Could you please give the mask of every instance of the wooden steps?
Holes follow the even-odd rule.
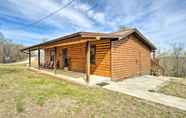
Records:
[[[160,59],[152,59],[151,62],[151,74],[155,76],[165,75],[164,74],[165,70],[164,69],[161,65],[160,67],[159,60]]]

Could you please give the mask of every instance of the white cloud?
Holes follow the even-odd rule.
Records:
[[[105,14],[101,12],[94,12],[92,9],[91,11],[87,11],[89,12],[87,13],[90,18],[92,18],[99,23],[102,23],[100,24],[105,25],[106,21],[105,16]]]
[[[27,45],[41,43],[44,38],[50,39],[49,40],[60,36],[60,34],[55,34],[57,33],[51,34],[47,34],[49,35],[43,34],[42,34],[34,32],[30,32],[22,30],[5,29],[4,29],[0,29],[0,33],[1,31],[5,37],[12,40],[17,43],[21,44],[25,44]]]
[[[19,0],[13,1],[9,1],[10,7],[10,9],[14,9],[14,10],[17,15],[17,16],[25,18],[32,21],[32,22],[36,21],[44,16],[45,16],[54,11],[64,6],[64,4],[60,4],[51,0],[41,0],[38,2],[31,0]],[[44,21],[45,24],[49,24],[55,26],[60,29],[60,27],[62,27],[64,23],[65,22],[69,22],[73,25],[76,25],[82,28],[92,28],[93,26],[93,22],[81,12],[69,6],[69,7],[63,10],[52,17],[49,18]]]
[[[116,2],[112,0],[108,0],[107,5],[108,7],[105,12],[105,15],[108,16],[110,15],[114,19],[112,25],[113,23],[114,27],[118,27],[121,25],[128,25],[130,26],[139,28],[142,32],[154,42],[157,46],[160,45],[162,46],[169,45],[167,42],[174,41],[176,40],[182,42],[186,42],[184,37],[186,37],[186,34],[182,31],[186,30],[186,16],[185,14],[186,8],[181,8],[180,5],[185,4],[184,2],[181,3],[177,0],[153,0],[149,1],[141,0],[135,1],[137,0],[132,0],[128,1],[124,0],[119,0]]]
[[[79,5],[74,5],[74,8],[79,9],[79,10],[84,12],[90,9],[91,8],[90,5],[86,4],[82,4],[78,3],[80,4],[76,3]]]
[[[186,3],[185,1],[180,2],[177,0],[116,0],[118,1],[112,0],[103,0],[101,8],[97,9],[96,8],[92,9],[93,5],[86,2],[82,3],[82,2],[78,0],[73,3],[72,5],[53,16],[41,22],[41,26],[42,24],[53,26],[58,29],[59,32],[53,32],[53,34],[59,34],[59,33],[63,34],[69,31],[63,29],[69,29],[69,27],[74,30],[69,30],[72,31],[77,31],[81,30],[86,31],[110,31],[117,30],[120,25],[130,26],[139,28],[147,37],[151,38],[156,45],[162,45],[166,45],[166,41],[170,40],[174,40],[178,39],[184,41],[186,36],[185,32],[182,32],[186,30],[185,24],[186,26],[186,14],[185,16],[186,8],[182,6]],[[6,11],[0,11],[0,12],[5,12],[8,14],[17,16],[28,20],[31,22],[33,22],[53,11],[58,9],[65,4],[69,2],[69,0],[64,0],[60,2],[57,2],[53,0],[41,0],[37,2],[33,0],[7,0],[9,4],[5,5],[10,9]],[[29,34],[25,33],[23,37],[27,35],[33,39],[41,36],[32,32]],[[16,35],[16,33],[13,33],[15,31],[11,31],[9,34],[11,33]],[[19,35],[20,39],[23,36]],[[33,35],[33,37],[30,36]],[[18,33],[22,32],[17,32]]]
[[[24,32],[26,31],[14,30],[0,30],[2,33],[3,31],[3,35],[8,38],[12,39],[16,40],[15,39],[19,42],[22,40],[23,40],[38,39],[38,40],[33,40],[33,42],[39,42],[39,39],[40,37],[41,39],[42,35],[34,33]]]

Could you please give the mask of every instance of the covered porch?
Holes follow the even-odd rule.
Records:
[[[78,40],[73,42],[68,42],[56,44],[39,46],[33,48],[29,48],[27,54],[28,54],[29,62],[28,66],[33,69],[33,68],[37,68],[39,70],[45,71],[49,73],[52,72],[56,75],[58,71],[58,74],[66,76],[67,75],[72,77],[73,78],[79,77],[83,79],[86,83],[89,83],[90,79],[90,41],[86,41],[86,40],[82,42]],[[74,55],[84,55],[85,57],[84,62],[86,63],[82,66],[86,67],[83,69],[85,69],[84,72],[80,73],[74,72],[69,69],[69,63],[70,57],[67,57],[69,52],[67,52],[68,46],[72,46],[75,45],[83,45],[84,47],[84,51],[80,52],[82,51],[79,52],[80,54],[76,54]],[[33,64],[32,57],[31,59],[33,53],[31,52],[36,51],[34,52],[38,54],[34,54],[37,55],[37,59],[36,58],[34,63]],[[42,55],[44,58],[45,59],[41,62],[41,49],[44,53]],[[59,67],[59,60],[61,60],[62,58],[62,68]],[[60,51],[62,51],[63,52],[62,57],[60,55],[59,57]],[[82,54],[80,53],[84,53],[85,54]],[[76,48],[78,47],[73,47]],[[37,63],[36,61],[37,60]]]
[[[77,43],[73,43],[52,47],[45,46],[43,47],[39,47],[35,50],[29,50],[28,57],[29,55],[29,65],[28,65],[32,70],[36,70],[43,73],[49,74],[53,74],[57,76],[62,78],[66,78],[69,80],[71,80],[77,82],[84,83],[84,82],[89,84],[90,82],[90,78],[92,80],[94,79],[95,81],[95,76],[91,76],[90,73],[90,43],[89,41],[84,43],[81,42]],[[78,58],[78,63],[74,63],[74,67],[73,65],[75,71],[72,70],[72,62],[70,65],[70,62],[69,51],[67,51],[69,46],[73,46],[72,45],[76,46],[78,45],[82,45],[84,51],[79,51],[79,54],[73,54],[73,55],[78,56],[76,57],[74,58]],[[32,59],[32,51],[36,52],[35,53],[35,59]],[[60,51],[65,54],[58,55],[61,53]],[[75,49],[75,50],[79,47],[73,47]],[[95,83],[96,82],[92,82],[91,80],[91,83]],[[84,57],[85,58],[79,58],[80,57]],[[41,51],[43,52],[41,55]],[[43,58],[44,56],[44,59],[40,59]],[[75,60],[76,62],[77,60],[77,59]]]
[[[29,67],[30,70],[40,73],[55,77],[55,78],[70,82],[81,85],[90,86],[95,86],[100,85],[105,83],[109,83],[110,80],[112,80],[108,77],[99,76],[95,75],[90,75],[89,78],[89,82],[86,81],[87,77],[86,79],[86,73],[77,72],[64,70],[62,69],[58,69],[54,70],[52,69],[48,69],[40,68],[40,69],[33,67]]]
[[[79,83],[79,82],[83,84],[91,85],[111,80],[110,71],[110,40],[100,40],[100,38],[87,38],[79,37],[73,38],[72,36],[73,39],[66,40],[58,42],[48,42],[37,45],[24,49],[23,52],[28,54],[29,61],[28,65],[30,69],[43,73],[57,77],[63,79],[69,80],[74,82]],[[33,56],[33,51],[35,51],[34,55],[38,56],[33,64],[32,54]],[[93,54],[95,55],[91,55],[91,52],[93,48]],[[97,54],[96,51],[100,51]],[[92,62],[91,59],[95,59]],[[44,59],[40,59],[43,58],[44,56]],[[101,47],[104,46],[103,48]]]

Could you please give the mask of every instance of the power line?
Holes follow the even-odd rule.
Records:
[[[75,0],[71,0],[71,1],[67,3],[67,4],[56,10],[43,17],[36,21],[30,24],[26,25],[26,28],[32,27],[32,26],[40,23],[44,20],[54,15],[64,9],[71,5]],[[95,0],[95,3],[92,7],[87,10],[88,11],[89,11],[97,7],[98,5],[99,7],[99,5],[98,1]],[[91,0],[88,1],[90,2]]]
[[[75,0],[71,0],[71,1],[67,3],[67,4],[52,12],[45,16],[34,22],[30,24],[26,25],[26,28],[32,27],[34,25],[38,24],[44,20],[54,15],[64,9],[71,5]],[[92,10],[94,8],[98,6],[98,2],[95,0],[95,4],[89,9],[86,11]],[[13,17],[11,16],[6,14],[2,14],[7,16],[9,17]],[[21,27],[20,29],[22,29]],[[89,1],[90,3],[90,0]],[[22,41],[21,42],[22,44]]]
[[[75,0],[71,0],[71,1],[67,3],[67,4],[56,10],[43,17],[36,21],[28,25],[27,27],[30,27],[34,25],[38,24],[49,17],[53,16],[54,15],[67,7],[72,4]]]

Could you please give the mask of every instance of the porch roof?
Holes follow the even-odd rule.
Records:
[[[139,37],[151,50],[156,50],[156,47],[141,33],[136,29],[135,28],[133,29],[128,29],[121,31],[109,33],[105,33],[89,32],[79,32],[68,35],[54,39],[55,40],[52,40],[42,43],[27,47],[21,50],[21,51],[34,50],[38,49],[39,47],[51,44],[64,40],[70,39],[76,37],[83,37],[90,38],[87,40],[92,41],[96,39],[97,40],[106,39],[104,38],[111,39],[116,39],[121,40],[119,39],[124,39],[128,36],[133,33],[135,33],[135,35]]]

